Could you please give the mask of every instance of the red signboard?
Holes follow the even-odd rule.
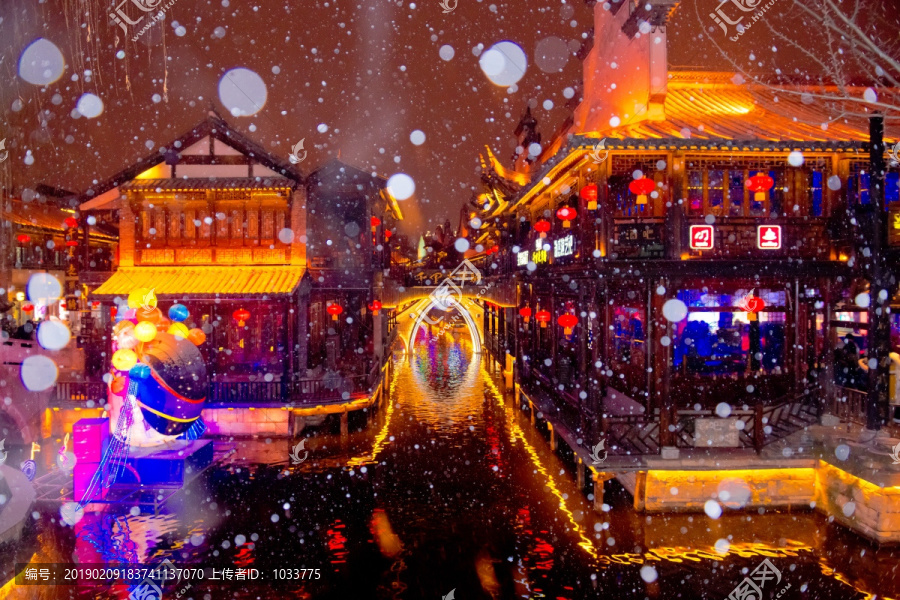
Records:
[[[709,250],[713,248],[714,244],[714,228],[710,225],[690,225],[690,248],[697,250]]]
[[[759,249],[780,249],[782,246],[782,230],[780,225],[760,225],[757,229],[757,245]]]

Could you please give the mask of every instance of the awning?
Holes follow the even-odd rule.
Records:
[[[108,300],[118,296],[125,296],[138,287],[152,288],[157,296],[181,298],[185,296],[200,298],[224,297],[243,298],[260,296],[273,297],[289,295],[295,291],[304,272],[304,268],[297,266],[255,266],[251,267],[197,266],[162,266],[158,267],[126,267],[118,269],[107,281],[89,295],[91,300]]]

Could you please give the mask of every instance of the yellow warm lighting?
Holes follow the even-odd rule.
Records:
[[[681,256],[681,260],[686,260],[690,259],[690,255],[687,253],[682,253]]]
[[[135,179],[165,179],[170,177],[170,173],[169,166],[164,163],[161,163],[139,174]]]
[[[849,260],[849,258],[846,254],[842,253],[839,256],[839,260],[843,262],[845,262]]]

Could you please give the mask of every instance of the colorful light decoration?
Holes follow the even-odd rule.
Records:
[[[134,326],[134,336],[140,341],[146,343],[151,341],[156,338],[158,331],[156,325],[149,321],[141,321]]]
[[[377,229],[378,226],[381,225],[382,221],[377,217],[376,216],[372,216],[370,220],[372,234],[376,233]]]
[[[234,311],[232,317],[238,321],[239,327],[244,327],[245,323],[251,316],[250,312],[245,309],[241,308]]]
[[[577,211],[573,208],[565,206],[558,209],[556,214],[559,219],[563,221],[563,227],[568,229],[571,225],[571,221],[577,217]]]
[[[373,300],[368,306],[373,313],[373,315],[377,316],[382,307],[382,303],[381,302],[377,300]]]
[[[535,316],[536,320],[540,323],[541,328],[546,328],[552,317],[550,313],[546,310],[542,310],[537,312]]]
[[[587,202],[587,210],[596,210],[598,203],[598,186],[595,184],[585,186],[581,189],[579,194],[581,198]]]
[[[112,364],[118,371],[127,372],[131,370],[136,365],[138,357],[134,351],[129,349],[120,349],[115,351],[112,357]]]
[[[564,334],[568,336],[572,333],[573,329],[578,323],[578,318],[574,315],[570,313],[565,313],[558,317],[558,324],[564,328]]]
[[[634,180],[629,184],[629,190],[637,196],[636,204],[640,205],[647,204],[647,197],[656,189],[656,184],[653,180],[643,177],[642,178]]]
[[[540,220],[535,223],[534,227],[535,231],[538,231],[541,239],[546,238],[551,226],[550,222],[545,220]]]
[[[530,318],[532,314],[532,309],[526,306],[519,310],[519,314],[523,319],[524,323],[529,323]]]
[[[767,193],[771,190],[774,185],[774,180],[769,176],[763,173],[758,173],[745,182],[745,186],[751,191],[755,192],[754,200],[757,202],[765,202]]]
[[[31,239],[29,235],[25,234],[18,234],[16,240],[21,244],[23,244],[28,243]]]
[[[336,303],[333,303],[328,306],[326,310],[332,317],[332,321],[337,321],[339,316],[343,311],[343,307],[342,307]]]
[[[76,218],[69,216],[71,217],[67,217],[64,221],[64,225],[68,228],[73,229],[77,227],[78,227],[78,222]]]
[[[21,306],[21,310],[24,312],[33,312],[34,310],[34,305],[30,303],[26,303]]]

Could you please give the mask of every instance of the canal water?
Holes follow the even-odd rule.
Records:
[[[422,332],[413,355],[395,355],[389,397],[367,427],[358,421],[345,438],[327,426],[305,430],[307,458],[299,465],[290,464],[291,442],[272,439],[220,441],[219,446],[233,445],[234,453],[174,498],[157,516],[125,504],[103,514],[87,514],[74,528],[60,523],[59,514],[49,506],[36,511],[21,543],[1,561],[53,563],[115,561],[156,565],[167,558],[177,565],[221,569],[256,568],[265,581],[216,580],[165,587],[162,600],[189,598],[207,600],[257,598],[376,599],[601,598],[724,599],[766,560],[776,571],[763,586],[763,597],[833,599],[900,597],[899,552],[877,548],[810,511],[727,512],[715,520],[703,514],[646,515],[633,512],[630,496],[615,481],[606,483],[605,512],[595,514],[591,499],[576,487],[573,467],[551,451],[548,442],[503,390],[500,375],[484,357],[473,356],[466,334]],[[9,581],[0,591],[0,598],[128,598],[128,587],[15,586]],[[277,574],[308,577],[305,581],[273,581]]]

